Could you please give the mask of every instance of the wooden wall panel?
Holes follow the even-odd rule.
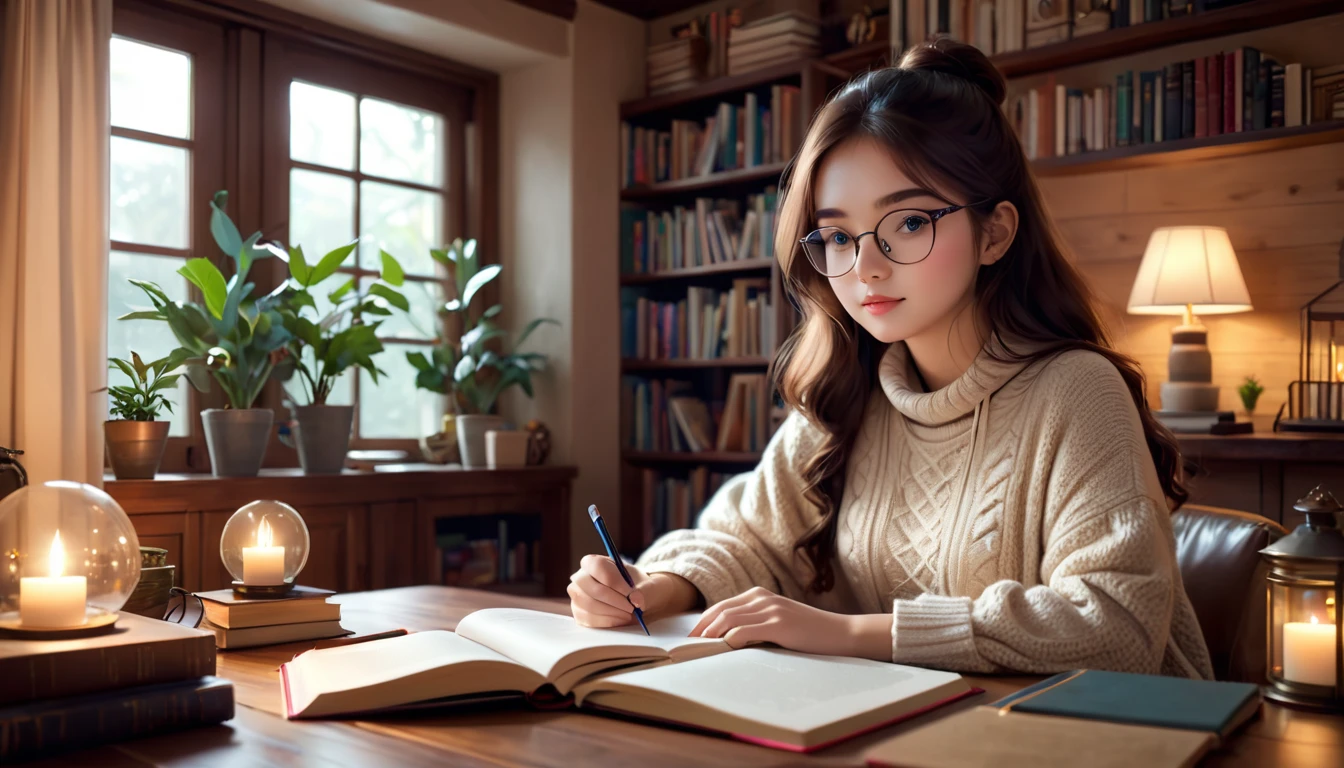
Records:
[[[1236,250],[1255,310],[1243,314],[1201,317],[1210,332],[1209,344],[1214,356],[1214,383],[1221,387],[1220,408],[1241,411],[1236,389],[1247,375],[1254,375],[1266,387],[1255,412],[1271,418],[1286,399],[1288,384],[1297,376],[1300,307],[1339,278],[1344,225],[1344,146],[1338,143],[1242,157],[1087,175],[1042,178],[1039,184],[1074,260],[1103,305],[1103,313],[1121,350],[1138,360],[1147,376],[1150,401],[1158,408],[1160,383],[1166,379],[1171,327],[1179,321],[1176,317],[1130,315],[1124,310],[1149,234],[1158,226],[1205,224],[1226,227]]]

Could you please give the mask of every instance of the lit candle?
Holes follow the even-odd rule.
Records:
[[[243,548],[243,583],[247,585],[279,585],[284,583],[285,546],[272,546],[272,531],[267,521],[263,519],[258,527],[256,536],[257,546]]]
[[[1320,624],[1313,614],[1309,622],[1292,622],[1284,624],[1283,646],[1284,676],[1286,681],[1333,687],[1336,681],[1335,657],[1335,644],[1336,628],[1331,624]]]
[[[59,628],[80,626],[87,623],[85,608],[87,593],[87,584],[85,576],[63,576],[65,555],[58,530],[54,536],[49,555],[49,577],[24,577],[20,579],[20,593],[19,602],[20,622],[24,627]]]

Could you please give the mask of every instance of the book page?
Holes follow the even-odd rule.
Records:
[[[615,664],[632,659],[689,658],[730,649],[722,639],[686,637],[698,620],[699,614],[682,614],[649,623],[650,637],[637,625],[608,629],[582,627],[570,616],[521,609],[501,608],[479,610],[462,619],[456,630],[459,635],[488,647],[552,680],[579,665],[609,659]]]
[[[876,710],[962,679],[957,674],[856,658],[810,655],[779,649],[745,648],[734,652],[677,664],[616,674],[579,685],[575,692],[580,701],[592,694],[600,702],[604,691],[621,691],[675,698],[718,712],[800,734]],[[680,719],[678,707],[671,702],[661,716]]]

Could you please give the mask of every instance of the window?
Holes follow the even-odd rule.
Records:
[[[406,273],[404,292],[412,307],[409,313],[395,313],[381,326],[386,351],[376,361],[389,376],[375,384],[365,371],[355,380],[348,374],[333,393],[332,403],[358,403],[357,437],[366,439],[411,438],[436,432],[445,408],[443,398],[414,389],[414,369],[405,361],[405,351],[431,342],[438,334],[436,309],[445,299],[441,275],[428,250],[443,245],[445,228],[445,116],[425,110],[296,80],[289,84],[289,244],[300,246],[310,261],[358,236],[360,241],[354,262],[329,278],[317,292],[319,316],[331,308],[325,296],[354,277],[362,283],[377,278],[383,250],[397,258]],[[295,397],[302,385],[294,380],[288,388]]]
[[[393,315],[381,328],[386,351],[376,360],[388,376],[375,385],[366,373],[346,376],[331,401],[360,404],[354,446],[410,448],[416,438],[438,430],[445,398],[417,390],[405,352],[432,344],[441,331],[435,309],[450,297],[451,283],[428,251],[458,237],[478,237],[488,255],[495,231],[493,136],[498,78],[494,75],[318,22],[299,23],[296,14],[260,3],[245,7],[189,0],[114,0],[111,58],[108,354],[126,358],[132,348],[148,361],[178,346],[167,326],[149,321],[115,321],[117,317],[149,303],[127,277],[156,281],[174,300],[200,299],[177,271],[188,258],[208,257],[229,276],[233,263],[219,252],[210,233],[208,199],[219,189],[229,190],[229,213],[241,230],[303,247],[310,260],[359,236],[357,255],[327,287],[377,278],[381,249],[397,256],[407,276],[402,291],[411,304],[411,316]],[[226,406],[220,392],[196,393],[183,384],[173,395],[172,430],[163,472],[201,470],[208,466],[199,416],[201,409]],[[254,265],[250,280],[267,292],[286,278],[286,264],[274,258]],[[288,418],[283,388],[272,383],[255,405],[275,409],[279,420]],[[269,451],[268,467],[290,455],[282,451]],[[111,371],[111,384],[125,383],[120,371]]]

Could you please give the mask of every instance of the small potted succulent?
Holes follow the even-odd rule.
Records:
[[[291,335],[282,322],[279,292],[255,297],[255,285],[246,279],[255,260],[271,256],[271,251],[258,245],[260,232],[244,240],[224,209],[228,194],[220,190],[212,200],[211,232],[217,244],[234,263],[236,273],[226,281],[219,269],[206,258],[192,258],[177,272],[199,290],[204,302],[174,302],[152,281],[130,280],[149,297],[154,309],[129,313],[120,319],[146,319],[167,322],[181,346],[192,356],[183,361],[194,374],[189,377],[194,386],[208,387],[211,378],[220,386],[228,400],[229,408],[203,410],[202,419],[213,472],[216,476],[255,476],[259,471],[272,430],[273,412],[269,409],[252,407],[277,365],[285,359]]]
[[[172,412],[173,405],[164,395],[175,387],[184,370],[181,365],[191,355],[187,350],[179,348],[166,357],[145,364],[134,350],[130,360],[110,358],[110,367],[125,374],[131,384],[109,386],[110,414],[113,418],[106,421],[104,426],[106,449],[116,479],[153,479],[158,471],[167,442],[170,422],[158,419],[162,411]]]
[[[289,358],[277,369],[277,377],[284,381],[297,374],[308,403],[290,405],[294,416],[295,447],[305,474],[333,474],[342,471],[350,440],[354,414],[353,405],[330,405],[326,402],[340,376],[353,366],[365,370],[374,384],[383,373],[372,359],[384,349],[376,334],[381,322],[375,318],[390,316],[393,310],[408,311],[410,302],[394,287],[403,285],[403,270],[395,258],[383,251],[380,279],[361,290],[354,276],[327,296],[333,308],[319,318],[311,290],[335,273],[353,251],[355,242],[331,251],[310,268],[300,247],[291,247],[287,256],[291,278],[282,296],[284,325],[292,336]]]
[[[1255,376],[1248,376],[1239,387],[1237,391],[1248,417],[1252,415],[1255,409],[1258,399],[1265,389],[1257,380]]]
[[[407,359],[417,370],[416,387],[449,394],[451,405],[460,412],[454,421],[463,467],[479,468],[488,466],[486,432],[503,430],[504,419],[493,412],[499,396],[511,386],[519,386],[530,398],[533,394],[531,374],[545,369],[546,355],[539,353],[520,353],[519,349],[538,326],[547,323],[558,325],[557,321],[547,318],[534,319],[526,325],[509,351],[491,349],[488,345],[494,339],[507,339],[508,333],[493,321],[502,312],[503,306],[497,303],[475,315],[471,305],[483,287],[501,273],[501,265],[480,266],[475,239],[464,241],[458,239],[447,249],[431,251],[431,256],[452,271],[458,296],[447,303],[440,310],[442,314],[460,316],[462,328],[467,328],[456,345],[441,341],[428,359],[422,352],[407,352]]]

